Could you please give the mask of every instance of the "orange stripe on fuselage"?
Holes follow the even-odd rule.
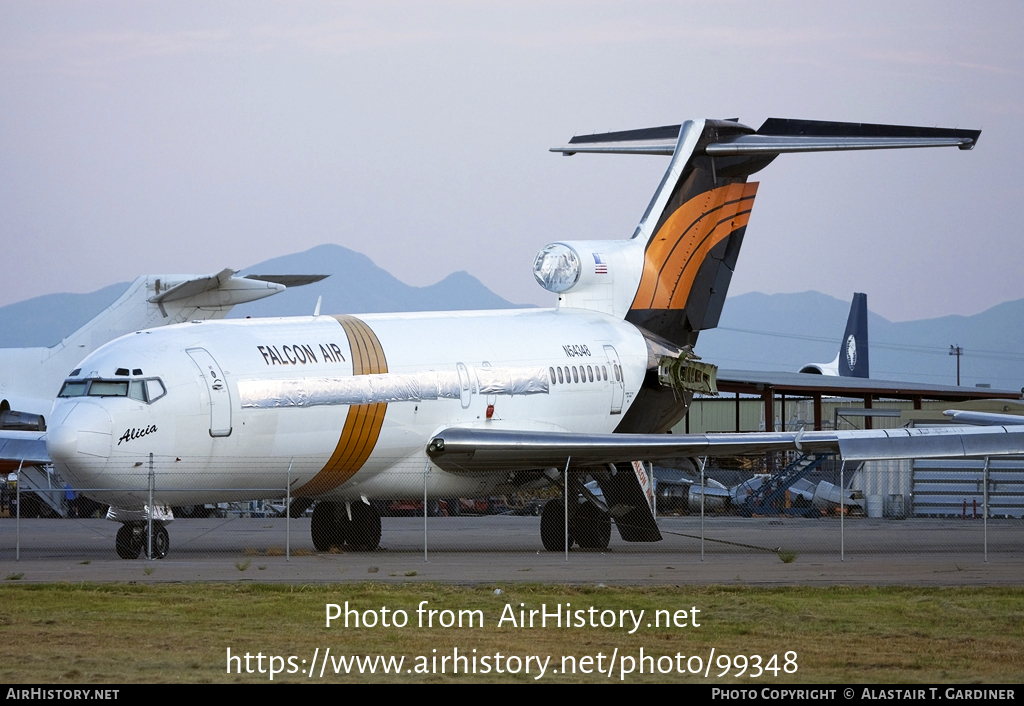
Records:
[[[747,225],[758,183],[732,184],[704,192],[683,204],[668,218],[647,246],[641,281],[631,309],[682,309],[685,305],[698,270],[712,248],[738,229]]]
[[[336,448],[328,462],[316,476],[295,492],[301,495],[317,495],[330,491],[347,481],[363,466],[375,447],[384,421],[387,403],[377,403],[364,405],[351,405]],[[362,320],[349,316],[335,316],[346,333],[351,351],[353,375],[381,374],[387,372],[386,358],[379,341],[373,331]]]

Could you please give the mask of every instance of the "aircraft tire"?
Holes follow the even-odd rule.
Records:
[[[575,525],[572,533],[576,538],[581,548],[594,549],[606,549],[609,545],[611,530],[610,514],[589,503],[587,503],[579,507],[574,523],[570,522],[571,527]]]
[[[149,542],[145,532],[142,533],[142,551],[147,552],[147,558],[157,559],[161,559],[165,557],[169,550],[169,534],[162,522],[153,522],[152,556],[148,556],[149,548]]]
[[[379,546],[382,533],[380,513],[373,507],[362,502],[354,502],[351,506],[352,519],[347,538],[348,544],[352,549],[360,551],[372,551]]]
[[[564,516],[564,500],[556,498],[550,500],[545,504],[541,513],[541,537],[544,548],[549,551],[563,551],[565,547]],[[568,544],[571,549],[574,541],[570,531]]]
[[[135,559],[140,555],[142,548],[142,543],[132,527],[123,523],[116,533],[115,546],[118,556],[123,559]]]
[[[319,501],[314,508],[311,519],[311,534],[315,549],[321,552],[329,551],[332,547],[341,548],[346,540],[345,531],[347,523],[347,518],[344,514],[344,504],[331,501]],[[344,524],[339,520],[343,518],[345,520]]]

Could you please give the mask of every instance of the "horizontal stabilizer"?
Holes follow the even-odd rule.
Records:
[[[769,118],[757,131],[746,134],[729,134],[703,145],[702,153],[711,156],[752,155],[775,155],[785,153],[954,146],[960,149],[973,149],[981,131],[956,129]],[[591,153],[673,155],[681,125],[578,136],[567,145],[549,149],[567,156],[580,152]]]
[[[236,271],[231,269],[225,269],[218,273],[201,277],[195,277],[179,283],[149,298],[150,302],[163,306],[172,302],[181,302],[201,296],[203,298],[190,302],[195,306],[216,308],[234,305],[263,298],[282,291],[289,287],[301,286],[322,280],[329,275],[250,275],[243,277],[235,277]]]
[[[274,283],[283,285],[289,288],[301,286],[317,282],[329,277],[329,275],[269,275],[251,274],[244,277],[246,279],[256,280]]]

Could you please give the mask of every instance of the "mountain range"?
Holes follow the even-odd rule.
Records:
[[[961,379],[963,385],[989,384],[994,388],[1019,389],[1024,383],[1024,299],[1004,303],[972,316],[954,316],[895,323],[869,313],[870,366],[872,378],[952,385],[956,383],[956,359],[948,354],[951,345],[962,346]],[[243,270],[241,274],[329,274],[328,279],[234,308],[231,318],[312,314],[319,296],[323,313],[373,313],[377,312],[516,308],[466,272],[455,272],[429,287],[413,287],[402,282],[361,254],[336,245],[322,245],[306,251],[268,260]],[[805,363],[828,363],[837,355],[850,303],[812,290],[795,294],[749,293],[728,298],[717,329],[701,333],[695,352],[722,368],[796,371]],[[0,307],[0,347],[50,346],[89,320],[122,293],[129,283],[118,283],[87,294],[51,294]]]

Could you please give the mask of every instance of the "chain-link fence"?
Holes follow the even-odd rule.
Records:
[[[802,559],[921,555],[988,561],[1019,561],[1024,537],[1024,459],[965,462],[897,462],[849,467],[829,457],[777,457],[682,463],[680,468],[645,468],[654,481],[650,497],[656,513],[608,499],[602,489],[609,479],[582,469],[533,476],[496,491],[475,496],[443,493],[444,476],[430,466],[387,481],[406,490],[397,494],[376,493],[369,483],[346,497],[311,499],[297,492],[292,474],[249,467],[232,473],[159,472],[143,463],[121,470],[107,487],[74,488],[51,471],[22,469],[9,477],[0,500],[0,562],[49,557],[76,560],[170,558],[181,559],[308,556],[335,553],[437,554],[467,552],[521,553],[634,555],[658,561],[709,556],[776,555],[784,563]],[[222,482],[229,477],[245,478],[237,487]]]

